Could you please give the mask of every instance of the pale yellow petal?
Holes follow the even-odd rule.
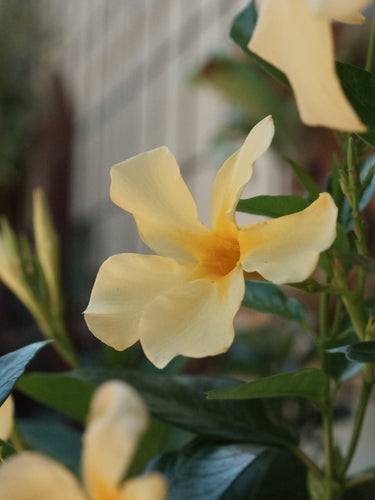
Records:
[[[351,24],[359,24],[363,23],[365,19],[360,10],[371,2],[368,0],[308,0],[313,11],[330,19]]]
[[[174,357],[180,354],[196,358],[220,354],[226,351],[232,343],[234,334],[233,327],[233,319],[240,306],[244,292],[244,280],[242,271],[238,266],[233,272],[215,282],[205,279],[201,279],[189,282],[158,297],[148,306],[140,322],[140,338],[145,354],[158,368],[162,368]]]
[[[114,202],[125,210],[133,214],[142,240],[158,254],[169,257],[192,260],[192,253],[190,248],[192,240],[198,235],[207,233],[208,229],[199,221],[196,206],[191,194],[181,176],[179,167],[174,157],[166,147],[161,147],[136,156],[114,166],[111,170],[111,197]]]
[[[122,489],[122,500],[165,500],[167,497],[167,482],[161,474],[154,472],[156,473],[151,473],[135,478],[130,479],[126,481]]]
[[[226,161],[217,173],[212,189],[211,198],[211,225],[214,230],[218,224],[222,223],[223,217],[228,217],[231,222],[235,224],[235,210],[238,202],[247,183],[250,179],[253,171],[253,164],[270,146],[274,133],[274,125],[270,115],[256,125],[249,133],[241,148]]]
[[[366,127],[361,122],[351,107],[342,89],[335,71],[335,61],[333,40],[330,19],[326,17],[313,12],[308,0],[263,0],[255,30],[249,44],[249,48],[258,55],[285,72],[292,86],[301,118],[304,123],[314,126],[324,126],[334,129],[349,131],[365,131]]]
[[[241,252],[241,259],[244,270],[248,272],[257,272],[266,279],[275,283],[289,283],[302,281],[310,275],[316,266],[319,253],[329,248],[335,239],[336,231],[337,207],[329,194],[323,192],[316,201],[303,211],[290,215],[243,227],[240,230],[239,237]]]
[[[82,491],[76,479],[70,471],[57,462],[38,453],[26,451],[13,455],[4,462],[0,467],[0,496],[1,500],[89,500]]]
[[[4,440],[4,441],[8,439],[11,433],[13,427],[14,419],[14,400],[11,394],[3,403],[0,407],[0,439]]]
[[[146,428],[148,416],[144,403],[133,388],[121,381],[111,381],[100,386],[94,394],[90,407],[87,426],[83,438],[83,445],[82,460],[84,481],[87,489],[93,499],[107,498],[104,494],[105,492],[116,491],[133,457],[140,436]]]
[[[91,332],[102,341],[118,350],[122,350],[134,344],[139,338],[139,321],[147,305],[159,295],[164,293],[168,290],[177,286],[183,282],[190,271],[188,266],[180,264],[172,259],[153,255],[121,254],[111,257],[103,263],[99,271],[93,288],[88,306],[84,314],[87,325]]]

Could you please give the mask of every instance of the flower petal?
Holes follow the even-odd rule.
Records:
[[[185,280],[190,271],[189,266],[178,263],[172,259],[153,255],[119,254],[107,259],[100,268],[93,288],[88,306],[84,314],[87,325],[91,332],[102,341],[118,350],[122,350],[134,344],[139,338],[139,321],[146,307],[155,297],[180,284]]]
[[[248,46],[255,53],[280,69],[285,72],[293,88],[299,111],[303,122],[309,125],[316,126],[320,125],[339,130],[354,131],[366,131],[365,127],[358,118],[347,100],[335,71],[334,48],[330,22],[330,18],[315,14],[307,0],[263,0],[255,30]]]
[[[26,451],[14,455],[7,459],[0,467],[0,488],[2,500],[86,500],[86,497],[82,491],[76,479],[70,471],[57,462],[38,453]]]
[[[133,457],[138,441],[146,426],[148,417],[146,409],[140,397],[130,386],[120,381],[111,381],[100,386],[94,394],[90,408],[87,427],[83,437],[83,447],[82,460],[84,481],[91,498],[110,498],[110,493],[118,490],[119,484]]]
[[[214,282],[204,279],[191,281],[178,288],[169,291],[157,297],[146,309],[140,323],[140,338],[145,354],[158,368],[163,368],[174,357],[180,354],[196,358],[219,354],[226,351],[232,343],[234,334],[233,325],[233,319],[240,306],[244,293],[244,281],[242,269],[238,267],[228,275]]]
[[[13,427],[14,419],[14,400],[11,394],[3,403],[0,407],[0,439],[4,440],[8,439],[11,433]]]
[[[158,473],[149,473],[149,474],[135,478],[130,479],[126,481],[122,490],[122,500],[164,500],[167,496],[167,484],[163,476]]]
[[[335,238],[336,230],[337,207],[329,194],[323,192],[316,201],[303,211],[290,215],[247,226],[241,228],[239,234],[241,253],[241,260],[244,270],[248,272],[257,272],[266,279],[278,284],[285,283],[300,282],[307,278],[315,268],[320,253],[330,247]]]
[[[370,3],[369,0],[309,0],[312,10],[331,19],[342,22],[353,24],[359,24],[364,22],[365,18],[359,11],[368,4]]]
[[[174,157],[166,147],[161,147],[136,156],[114,166],[111,170],[111,199],[123,209],[133,214],[142,240],[157,253],[169,257],[192,260],[190,248],[190,243],[196,235],[205,234],[209,231],[199,220],[195,203],[186,185],[181,176],[179,167]]]
[[[270,146],[274,133],[274,127],[272,117],[268,116],[257,124],[249,133],[241,148],[228,159],[219,170],[214,181],[211,194],[211,225],[214,230],[218,224],[223,223],[223,218],[228,217],[231,222],[235,223],[235,211],[237,204],[246,185],[250,179],[253,171],[253,164]]]

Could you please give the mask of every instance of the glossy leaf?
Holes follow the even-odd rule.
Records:
[[[246,281],[246,287],[245,294],[242,305],[251,309],[266,313],[278,315],[285,318],[299,322],[304,321],[306,315],[306,311],[303,305],[297,300],[293,298],[289,298],[283,293],[279,287],[271,283],[252,281]]]
[[[123,380],[133,386],[141,395],[147,404],[153,416],[178,427],[209,437],[237,441],[277,444],[281,445],[297,441],[295,435],[279,421],[276,423],[269,414],[261,401],[232,402],[224,401],[208,401],[205,396],[205,392],[215,389],[234,385],[236,381],[214,379],[209,377],[179,376],[168,377],[161,375],[127,371],[94,368],[78,370],[65,375],[51,374],[35,374],[26,376],[20,381],[19,388],[31,397],[61,411],[65,414],[82,418],[83,409],[87,406],[75,398],[79,395],[85,401],[90,399],[94,387],[110,379]],[[78,412],[73,410],[70,392],[79,406]],[[65,389],[63,399],[60,399],[64,385]]]
[[[339,77],[344,91],[348,99],[355,110],[359,117],[369,128],[368,132],[358,135],[372,147],[375,147],[375,75],[353,65],[337,62],[336,67],[337,73]]]
[[[10,353],[6,354],[0,358],[0,405],[4,402],[12,390],[19,377],[23,374],[26,367],[38,352],[42,348],[47,345],[51,341],[41,341],[30,344]]]
[[[311,204],[305,199],[296,195],[279,195],[275,196],[265,195],[261,195],[253,198],[240,200],[237,206],[237,211],[252,214],[273,217],[279,217],[295,213],[301,211],[309,206]]]
[[[254,499],[271,500],[278,498],[292,498],[296,500],[308,500],[305,484],[306,471],[304,467],[290,452],[276,448],[260,446],[237,444],[233,444],[217,446],[196,440],[181,451],[164,454],[150,464],[150,468],[159,471],[166,476],[169,486],[169,500],[231,500]]]
[[[317,403],[322,403],[325,399],[325,394],[328,378],[320,369],[306,369],[302,370],[274,375],[238,385],[209,392],[206,397],[210,400],[225,399],[234,400],[241,399],[239,400],[266,398],[293,397],[300,397],[312,400]]]
[[[85,421],[94,387],[93,385],[73,377],[70,373],[66,374],[51,373],[53,374],[32,373],[24,376],[18,381],[16,388],[26,395],[62,413],[67,416],[76,420],[82,423]]]
[[[58,422],[51,422],[39,420],[17,420],[17,428],[20,433],[22,440],[26,445],[29,448],[47,455],[62,463],[76,474],[79,474],[80,468],[81,446],[81,436],[78,431],[63,424]]]

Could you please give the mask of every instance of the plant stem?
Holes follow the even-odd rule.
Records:
[[[323,421],[324,443],[325,455],[326,459],[325,470],[326,476],[332,478],[334,477],[333,452],[333,447],[332,424],[332,408],[330,404],[327,409],[323,411],[322,416]]]
[[[318,466],[302,449],[298,447],[294,447],[291,451],[300,459],[315,476],[319,478],[323,475],[322,471]]]
[[[368,46],[366,61],[365,70],[369,72],[372,72],[372,68],[374,56],[375,38],[375,15],[373,15],[371,29],[369,41]]]
[[[370,364],[365,364],[363,372],[363,382],[362,389],[353,427],[353,432],[344,463],[343,464],[340,473],[340,475],[343,479],[350,464],[356,449],[360,435],[368,401],[370,396],[373,384],[372,375],[372,368]]]

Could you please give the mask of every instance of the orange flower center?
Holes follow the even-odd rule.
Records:
[[[197,253],[198,266],[193,273],[190,279],[207,279],[215,281],[229,274],[238,264],[240,257],[240,248],[236,230],[223,235],[210,231],[206,236],[199,246]]]

